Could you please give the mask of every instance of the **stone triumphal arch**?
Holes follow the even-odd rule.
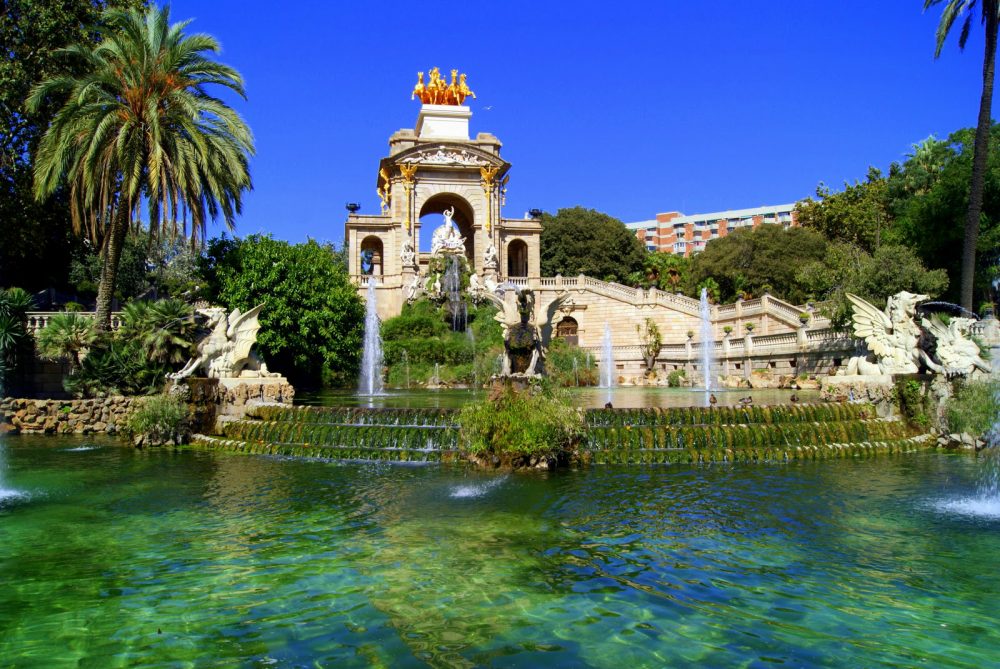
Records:
[[[349,213],[345,228],[350,273],[363,296],[370,281],[376,281],[378,314],[385,319],[399,314],[405,301],[440,290],[441,276],[432,270],[432,241],[451,255],[465,254],[471,273],[469,292],[527,288],[534,290],[535,319],[546,345],[553,336],[600,354],[605,328],[610,326],[618,375],[625,379],[641,378],[648,364],[641,333],[653,322],[662,337],[662,347],[652,361],[658,371],[682,369],[697,375],[702,313],[698,301],[666,291],[630,287],[586,276],[542,277],[540,269],[540,222],[535,217],[509,218],[502,214],[511,165],[501,157],[501,141],[489,132],[469,136],[471,109],[462,103],[472,92],[453,72],[451,87],[445,84],[439,72],[432,70],[429,84],[420,79],[413,93],[422,103],[414,128],[397,130],[389,139],[389,154],[379,161],[375,183],[381,210],[376,214]],[[790,305],[766,295],[758,299],[711,307],[712,335],[722,373],[746,376],[762,365],[797,373],[805,366],[816,367],[823,356],[805,357],[815,339],[827,348],[851,344],[824,339],[828,321],[805,307]]]
[[[422,230],[421,219],[452,210],[452,220],[464,240],[465,254],[473,271],[485,281],[495,281],[508,273],[511,249],[517,255],[513,260],[519,276],[538,276],[540,223],[534,218],[514,219],[504,217],[502,211],[511,165],[500,156],[501,142],[491,133],[479,133],[472,139],[469,134],[470,109],[460,104],[422,104],[415,128],[399,130],[389,138],[389,155],[380,160],[375,186],[381,205],[380,214],[349,214],[345,239],[350,255],[350,272],[361,282],[364,275],[376,274],[379,287],[379,312],[384,316],[398,314],[409,288],[418,285],[431,257],[421,246],[427,247],[431,230]],[[371,261],[376,249],[379,262]]]

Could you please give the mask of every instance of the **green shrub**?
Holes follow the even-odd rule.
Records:
[[[686,377],[686,373],[684,369],[679,369],[670,372],[667,377],[668,387],[680,387],[682,382]]]
[[[595,369],[587,366],[586,352],[575,346],[566,343],[564,339],[554,338],[549,345],[545,361],[545,371],[550,381],[556,385],[565,387],[578,385],[583,386],[591,386],[597,384],[597,375]],[[574,370],[574,361],[576,365]]]
[[[467,306],[467,332],[452,332],[451,317],[446,308],[425,299],[404,306],[400,315],[382,323],[383,348],[390,386],[401,387],[406,385],[406,363],[409,363],[411,387],[424,384],[431,378],[435,364],[439,365],[441,382],[461,384],[483,383],[493,374],[495,361],[502,345],[500,324],[493,318],[496,310],[490,306]]]
[[[531,466],[539,462],[564,462],[571,458],[573,450],[584,434],[584,417],[548,385],[538,385],[519,392],[508,384],[488,399],[466,405],[459,414],[463,448],[477,460],[493,466],[512,467]]]
[[[958,386],[953,397],[948,400],[946,404],[948,427],[952,433],[967,433],[979,437],[986,433],[1000,417],[1000,404],[997,397],[1000,392],[1000,381],[981,381],[966,383]]]
[[[140,407],[133,411],[126,422],[125,431],[137,447],[146,446],[179,445],[186,442],[188,435],[188,410],[186,404],[178,398],[165,394],[144,398]]]

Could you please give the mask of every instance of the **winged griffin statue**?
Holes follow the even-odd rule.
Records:
[[[499,309],[494,318],[502,325],[504,349],[501,377],[519,373],[531,377],[536,377],[542,374],[545,352],[540,331],[535,319],[535,300],[533,291],[529,289],[500,291],[499,295],[494,291],[480,290],[479,294]],[[548,305],[545,315],[545,323],[550,323],[554,312],[571,296],[566,292],[558,296]]]
[[[238,308],[228,314],[222,307],[212,307],[196,310],[208,320],[205,325],[210,331],[197,345],[197,354],[178,372],[169,376],[176,380],[186,378],[201,369],[206,378],[268,377],[279,376],[268,372],[266,365],[251,351],[260,327],[258,316],[264,305],[260,304],[243,314]]]
[[[932,314],[929,319],[925,318],[921,320],[922,326],[936,338],[936,362],[924,353],[926,365],[935,372],[942,373],[949,377],[969,375],[978,370],[988,374],[992,368],[987,361],[983,359],[978,345],[970,338],[970,329],[975,320],[970,318],[958,317],[951,317],[947,323],[937,314]]]
[[[869,356],[859,356],[849,359],[847,375],[886,375],[918,372],[921,359],[919,351],[920,328],[914,321],[917,303],[930,299],[926,296],[903,291],[888,298],[884,312],[856,295],[848,293],[847,297],[853,307],[853,331],[856,337],[864,340],[870,352]]]
[[[969,330],[974,320],[966,318],[952,318],[946,323],[937,313],[921,320],[924,330],[936,339],[936,360],[921,347],[921,326],[916,323],[916,307],[921,302],[927,300],[928,296],[909,293],[904,291],[889,297],[884,311],[855,295],[848,293],[847,296],[853,307],[853,333],[867,344],[869,355],[850,358],[845,375],[885,375],[915,373],[920,371],[921,364],[936,372],[951,376],[972,374],[976,370],[989,371],[991,366],[981,357],[978,345],[969,337]]]

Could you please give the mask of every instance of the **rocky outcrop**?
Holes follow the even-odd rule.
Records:
[[[103,398],[63,400],[53,399],[44,400],[9,398],[0,399],[0,430],[16,433],[81,434],[103,433],[115,434],[121,431],[138,398],[117,396]]]

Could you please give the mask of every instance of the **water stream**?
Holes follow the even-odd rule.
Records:
[[[382,377],[383,359],[383,351],[380,330],[380,321],[377,312],[376,280],[374,276],[368,278],[368,289],[367,293],[363,351],[359,384],[359,394],[368,396],[382,395],[384,386]]]
[[[615,383],[614,377],[615,367],[612,338],[610,324],[606,322],[604,333],[602,348],[602,354],[600,362],[600,387],[610,389],[614,387]],[[611,402],[610,393],[607,401]]]
[[[713,390],[712,373],[714,361],[714,349],[715,341],[711,319],[711,311],[707,294],[707,288],[702,288],[700,298],[700,309],[701,323],[700,328],[701,350],[701,364],[704,380],[704,390],[708,392]]]

